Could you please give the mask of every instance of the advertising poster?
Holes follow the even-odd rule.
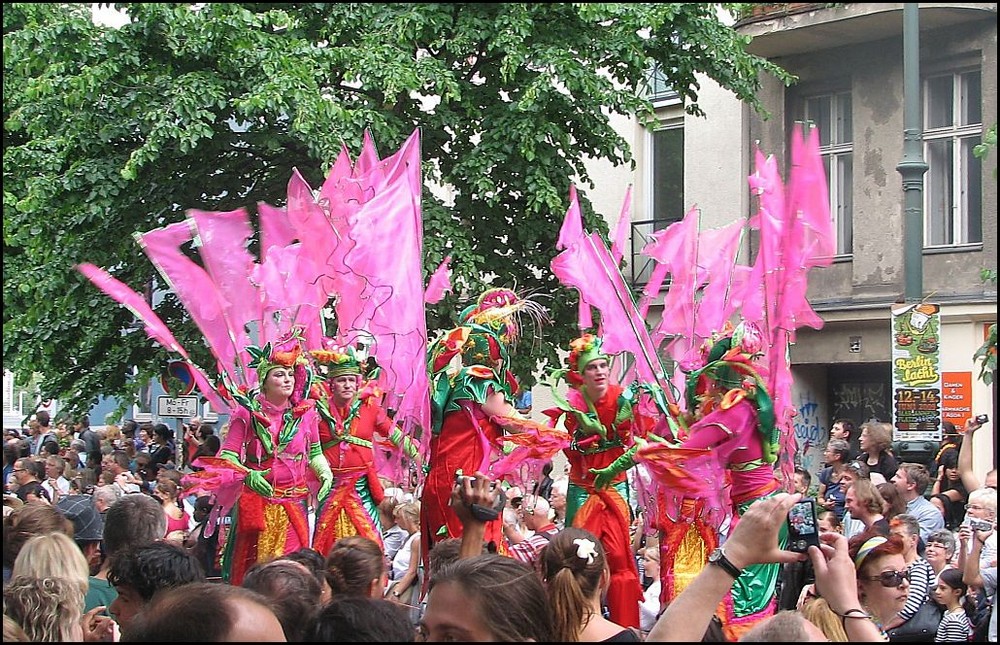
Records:
[[[942,404],[942,373],[940,367],[940,306],[928,303],[894,305],[891,310],[893,402],[893,441],[918,440],[940,441],[942,436],[941,422]]]

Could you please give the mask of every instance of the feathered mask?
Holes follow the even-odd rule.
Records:
[[[539,327],[548,317],[541,305],[506,288],[494,288],[486,291],[478,298],[476,305],[469,306],[461,313],[460,320],[462,324],[474,323],[492,329],[503,343],[515,345],[522,332],[519,318],[522,313],[531,317]]]

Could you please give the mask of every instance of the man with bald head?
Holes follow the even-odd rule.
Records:
[[[503,532],[510,545],[510,556],[519,561],[534,567],[540,556],[541,551],[547,546],[551,538],[558,532],[558,528],[554,525],[550,518],[550,507],[548,502],[544,497],[528,495],[524,498],[518,513],[519,518],[532,533],[531,537],[526,537],[520,533],[516,527],[516,523],[504,521]]]

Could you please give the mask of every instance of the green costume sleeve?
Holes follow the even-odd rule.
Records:
[[[416,460],[419,455],[418,449],[410,437],[404,435],[398,427],[393,427],[388,438],[394,445],[402,449],[405,455],[412,459]]]
[[[266,475],[270,473],[271,469],[266,469],[262,471],[248,469],[244,480],[244,484],[256,493],[264,497],[271,497],[274,493],[273,485],[266,480]],[[219,453],[219,457],[231,462],[234,464],[242,467],[239,457],[236,453],[230,450],[223,450]]]
[[[309,456],[310,454],[309,464],[313,471],[322,483],[318,495],[318,499],[320,503],[324,502],[331,490],[334,482],[334,478],[328,462],[322,451],[322,447],[319,442],[315,442],[310,445]]]
[[[598,469],[590,469],[591,473],[595,474],[594,487],[597,489],[602,489],[607,487],[617,475],[631,468],[635,465],[633,458],[641,445],[637,443],[606,467]]]

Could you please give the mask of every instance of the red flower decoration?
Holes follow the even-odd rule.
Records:
[[[265,427],[270,427],[271,423],[270,419],[266,415],[259,411],[253,411],[252,414],[253,418],[257,420],[259,423]]]

